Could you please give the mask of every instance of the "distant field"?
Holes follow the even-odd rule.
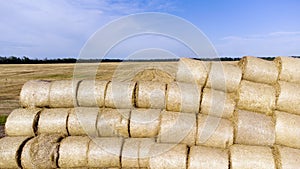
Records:
[[[13,64],[15,65],[7,64],[0,64],[0,115],[8,114],[14,109],[19,107],[19,95],[22,86],[26,81],[35,79],[52,80],[72,79],[74,70],[75,64]],[[120,78],[123,80],[142,80],[163,81],[168,82],[174,80],[177,64],[176,62],[122,62],[120,63],[101,63],[98,68],[96,78],[100,80],[109,80],[113,78]],[[82,64],[83,69],[88,72],[89,68],[96,64]],[[142,70],[147,69],[146,72]]]

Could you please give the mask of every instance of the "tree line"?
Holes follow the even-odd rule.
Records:
[[[61,58],[55,59],[46,59],[48,58],[42,59],[31,59],[25,56],[21,57],[22,58],[13,56],[8,57],[4,57],[0,56],[0,64],[37,64],[60,63],[76,63],[77,60],[73,58],[67,58],[59,59]]]
[[[112,59],[83,59],[67,58],[47,59],[48,58],[42,59],[30,59],[29,57],[25,56],[21,57],[11,56],[8,57],[4,56],[5,57],[0,56],[0,64],[37,64],[66,63],[90,63],[109,62],[113,62],[132,61],[140,61],[142,62],[147,61],[151,62],[156,61],[178,61],[178,58],[174,59],[165,59],[161,60],[155,59],[150,59],[142,60],[144,59],[136,60],[132,60]],[[236,61],[240,60],[240,57],[224,57],[220,58],[204,58],[198,59],[200,58],[194,58],[196,59],[206,61]],[[263,59],[268,60],[272,60],[275,58],[273,57],[261,57]],[[300,56],[291,56],[296,58],[300,58]]]

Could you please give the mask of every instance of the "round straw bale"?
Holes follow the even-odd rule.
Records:
[[[75,109],[70,109],[69,116],[68,114],[67,126],[68,132],[70,136],[80,136],[85,135],[85,134],[84,130],[80,124],[80,122],[78,120],[77,116],[75,112]]]
[[[40,114],[39,120],[38,123],[38,134],[59,134],[68,135],[67,127],[67,123],[68,115],[71,109],[65,108],[57,108],[55,109],[44,109]]]
[[[24,145],[30,138],[31,137],[5,137],[1,139],[0,140],[0,168],[7,168],[5,169],[14,168],[21,168],[21,163],[20,158],[22,150]]]
[[[300,168],[300,162],[299,164],[300,158],[300,150],[298,149],[291,148],[282,146],[276,146],[275,149],[277,151],[278,155],[277,157],[279,161],[278,168],[283,169],[295,169]]]
[[[190,113],[198,113],[199,111],[201,95],[201,89],[198,85],[189,83],[175,82],[168,84],[167,91],[167,108],[165,108],[169,111],[183,112]]]
[[[59,153],[58,166],[61,168],[67,168],[82,167],[86,167],[88,163],[87,162],[88,158],[87,157],[88,149],[90,140],[88,137],[80,136],[69,136],[71,137],[67,137],[61,141],[59,149]]]
[[[133,80],[131,81],[154,81],[168,83],[174,81],[176,72],[177,70],[177,64],[175,63],[171,65],[170,64],[166,64],[164,65],[163,63],[158,64],[154,62],[150,63],[149,61],[150,64],[142,64],[138,66],[141,66],[137,68],[138,64],[135,64],[135,70],[131,69],[129,74],[133,74],[132,77],[126,77],[124,78],[131,79]],[[120,69],[121,71],[120,70],[121,75],[124,75],[124,69]],[[124,68],[128,69],[128,63],[126,63]]]
[[[122,168],[148,168],[149,166],[149,160],[151,156],[151,149],[154,144],[156,144],[155,141],[155,139],[151,138],[127,138],[124,143],[122,151],[122,154],[121,158]]]
[[[198,117],[198,129],[197,127],[198,133],[197,131],[196,145],[202,145],[211,147],[222,148],[227,148],[233,144],[234,132],[233,124],[229,120],[216,117],[199,114]]]
[[[165,102],[166,88],[166,84],[162,82],[161,82],[141,81],[137,83],[136,92],[136,106],[140,108],[148,108],[161,109],[165,109]]]
[[[276,121],[275,125],[276,139],[276,144],[283,145],[295,148],[300,148],[300,142],[299,138],[300,134],[300,116],[287,113],[283,112],[275,111],[275,117],[274,117]]]
[[[5,131],[8,136],[34,136],[37,129],[38,120],[40,111],[42,109],[16,109],[12,111],[8,117],[5,124]]]
[[[207,88],[206,87],[203,91],[202,101],[201,108],[201,113],[213,116],[227,118],[232,118],[236,103],[235,102],[235,95],[233,94],[226,93],[222,91],[215,90]]]
[[[299,75],[300,69],[300,60],[299,58],[287,57],[278,57],[274,60],[276,64],[277,62],[277,66],[278,68],[280,73],[279,74],[279,80],[291,82],[300,83],[300,73]]]
[[[178,69],[176,75],[176,81],[191,83],[194,83],[199,85],[202,87],[206,82],[210,68],[210,63],[197,60],[193,59],[185,58],[180,58],[178,65]]]
[[[262,113],[269,115],[271,114],[275,107],[276,95],[276,91],[274,87],[266,84],[261,84],[242,80],[240,88],[238,93],[239,95],[239,99],[237,104],[238,108],[251,111]]]
[[[277,89],[277,93],[278,95],[276,108],[279,110],[291,113],[300,115],[300,84],[286,82],[280,81],[282,82],[278,82]]]
[[[98,135],[97,129],[96,127],[99,110],[99,108],[95,107],[78,107],[73,109],[72,109],[70,113],[68,118],[68,122],[67,127],[68,125],[68,131],[70,135],[74,136],[87,135],[93,137],[99,136]]]
[[[268,61],[263,59],[250,56],[246,56],[241,59],[240,63],[239,63],[243,71],[243,79],[259,83],[271,84],[275,84],[277,81],[279,73],[278,69],[276,65],[273,61]]]
[[[142,168],[149,168],[150,163],[149,162],[151,155],[151,151],[152,145],[153,147],[155,143],[156,145],[155,139],[153,138],[145,138],[141,139],[141,140],[139,144],[139,167]]]
[[[50,88],[50,104],[49,106],[53,108],[68,108],[77,106],[76,99],[76,95],[77,91],[78,81],[67,80],[63,80],[61,81],[53,81]]]
[[[237,117],[235,123],[235,131],[236,129],[235,138],[235,143],[239,144],[258,145],[272,146],[275,142],[275,125],[271,116],[242,110],[238,110],[237,115]]]
[[[88,80],[84,80],[80,82],[79,85],[77,93],[77,101],[79,106],[84,107],[104,107],[104,100],[106,88],[108,81],[102,81]]]
[[[134,94],[136,82],[121,82],[113,81],[109,83],[108,82],[105,98],[105,107],[112,108],[128,109],[133,107],[134,105]]]
[[[228,150],[201,146],[192,146],[190,149],[189,153],[188,162],[188,169],[227,169],[229,165],[229,163],[228,158],[229,160]]]
[[[242,71],[237,65],[229,64],[225,64],[221,62],[213,62],[211,65],[210,74],[209,72],[208,79],[206,85],[207,88],[210,88],[227,92],[233,92],[237,91],[238,88],[242,78]]]
[[[31,168],[35,168],[35,166],[33,162],[31,160],[31,145],[36,142],[36,138],[31,138],[33,139],[28,140],[24,146],[21,153],[21,160],[20,158],[22,168],[27,169]]]
[[[57,159],[58,155],[58,147],[60,140],[64,137],[61,135],[40,135],[28,141],[25,145],[22,152],[21,156],[21,160],[22,168],[26,169],[27,168],[37,168],[42,169],[51,168],[55,168],[59,167],[56,164]]]
[[[86,134],[78,119],[76,112],[75,114],[75,109],[71,109],[69,113],[68,121],[67,122],[67,126],[68,132],[70,136],[79,136],[86,135]]]
[[[263,146],[258,146],[240,145],[236,144],[230,147],[230,158],[231,164],[230,168],[233,169],[248,169],[252,168],[267,169],[276,169],[275,162],[272,152],[272,148]]]
[[[98,135],[102,137],[111,137],[118,136],[129,137],[128,129],[129,123],[130,109],[101,109],[98,117],[97,124]]]
[[[154,144],[151,149],[151,152],[152,156],[150,157],[149,164],[149,168],[162,169],[168,168],[169,169],[186,169],[187,155],[187,146],[184,144],[178,144],[174,145],[170,144]]]
[[[186,144],[190,146],[195,145],[196,131],[196,114],[186,113],[174,112],[164,111],[161,113],[161,117],[160,130],[158,136],[157,141],[163,143],[181,143]]]
[[[26,143],[23,148],[21,154],[21,164],[22,168],[27,169],[35,168],[35,166],[33,162],[32,163],[31,154],[31,145],[35,143],[36,142],[36,138],[33,138],[31,139],[27,142]]]
[[[146,137],[150,138],[151,137],[156,137],[158,134],[160,119],[160,114],[161,110],[159,109],[134,109],[131,111],[130,120],[130,133],[131,137],[141,138]]]
[[[49,94],[51,81],[36,80],[32,80],[30,81],[29,81],[24,84],[20,93],[20,103],[22,107],[45,107],[49,106]]]
[[[125,139],[125,141],[123,145],[121,160],[122,168],[139,168],[139,159],[138,161],[139,153],[139,148],[140,138],[128,138],[130,139]]]
[[[93,139],[92,139],[89,146],[88,157],[88,167],[92,167],[96,168],[101,167],[105,168],[110,167],[115,167],[119,168],[121,167],[120,160],[122,146],[123,142],[123,138],[95,138]]]

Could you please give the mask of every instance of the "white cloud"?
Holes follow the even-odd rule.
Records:
[[[277,55],[291,56],[300,55],[300,50],[299,46],[300,42],[300,32],[293,32],[282,31],[278,32],[273,32],[263,35],[236,36],[230,36],[222,38],[222,39],[214,44],[220,56],[242,56],[246,55],[263,56],[279,56]]]
[[[282,31],[280,32],[273,32],[268,35],[271,36],[281,36],[296,35],[300,35],[300,32],[286,32]]]
[[[102,26],[110,21],[124,15],[138,12],[151,11],[164,11],[173,10],[173,5],[171,0],[166,0],[163,2],[156,0],[143,1],[135,0],[131,1],[127,0],[91,0],[87,1],[73,0],[44,0],[36,1],[30,0],[26,1],[20,0],[0,1],[0,34],[1,38],[0,45],[0,55],[14,55],[21,56],[26,55],[34,57],[76,57],[87,39],[97,30]]]

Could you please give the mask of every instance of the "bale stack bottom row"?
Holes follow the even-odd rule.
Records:
[[[274,149],[264,146],[241,145],[237,144],[233,145],[228,149],[222,149],[200,146],[195,146],[189,147],[184,144],[160,144],[149,138],[130,138],[126,139],[113,137],[113,138],[92,138],[81,136],[74,136],[64,137],[61,135],[40,135],[36,137],[6,137],[0,140],[0,152],[2,152],[0,159],[0,168],[82,168],[86,167],[93,168],[151,168],[160,169],[164,168],[193,169],[202,168],[206,169],[217,168],[245,168],[249,168],[274,169],[278,167],[287,168],[299,168],[300,150],[281,146],[275,146]]]

